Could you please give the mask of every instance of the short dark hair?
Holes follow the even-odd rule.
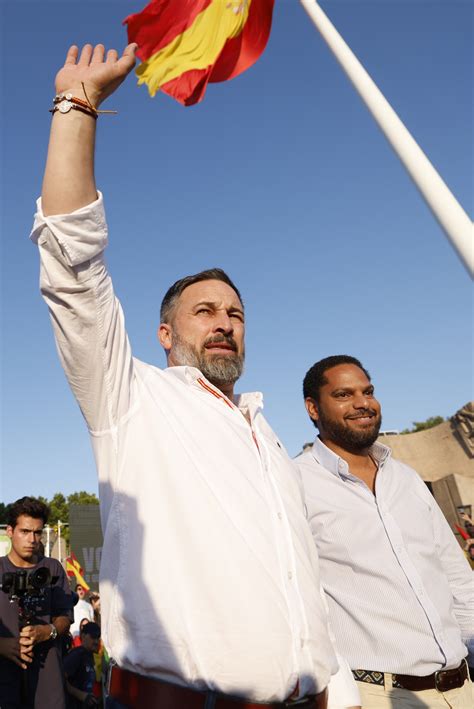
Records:
[[[101,634],[101,630],[99,625],[94,622],[89,622],[80,628],[80,635],[86,634],[90,636],[95,639],[99,639]]]
[[[236,293],[243,305],[243,301],[240,292],[227,274],[221,268],[212,268],[200,272],[196,274],[187,276],[175,282],[167,291],[162,301],[160,311],[160,322],[167,323],[171,320],[173,311],[178,300],[183,291],[189,286],[202,281],[209,280],[218,280],[223,282],[230,286]]]
[[[317,362],[309,369],[305,376],[303,383],[303,394],[305,399],[309,397],[313,399],[317,402],[319,401],[320,390],[323,385],[327,383],[327,379],[324,375],[329,369],[342,364],[351,364],[360,368],[364,373],[369,381],[371,380],[370,374],[363,366],[359,360],[354,357],[347,355],[332,355]]]
[[[47,504],[36,498],[27,496],[24,496],[7,506],[7,524],[13,528],[15,527],[19,516],[26,515],[35,519],[41,519],[44,526],[47,522],[50,514],[50,509]]]

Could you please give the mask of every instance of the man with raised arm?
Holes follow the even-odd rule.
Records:
[[[311,708],[326,707],[326,686],[338,666],[328,634],[326,610],[320,592],[318,560],[305,515],[301,489],[292,463],[262,414],[262,397],[258,393],[235,395],[234,386],[242,371],[244,355],[244,308],[239,292],[225,272],[215,268],[180,280],[169,289],[162,303],[159,339],[166,352],[169,367],[162,370],[132,358],[120,305],[115,297],[103,257],[108,234],[100,195],[94,181],[94,144],[98,105],[118,87],[134,65],[134,44],[127,47],[119,59],[115,51],[87,45],[80,52],[73,46],[56,78],[51,135],[42,194],[32,234],[41,254],[41,290],[49,307],[61,360],[90,432],[99,475],[104,540],[101,573],[103,641],[117,664],[111,675],[111,696],[128,707],[244,709],[258,706]],[[333,707],[359,704],[351,686],[344,700],[334,699]]]

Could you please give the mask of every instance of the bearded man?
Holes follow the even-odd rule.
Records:
[[[314,444],[296,459],[303,479],[309,519],[320,560],[322,584],[328,598],[330,618],[339,650],[347,659],[358,683],[364,708],[453,707],[465,709],[472,707],[472,686],[468,677],[466,658],[474,649],[472,572],[442,513],[421,477],[406,465],[393,459],[389,448],[377,442],[381,421],[381,408],[368,372],[356,358],[338,354],[319,361],[306,374],[303,387],[307,412],[320,432]]]
[[[262,396],[258,393],[236,395],[233,388],[242,372],[244,356],[244,307],[237,287],[221,269],[211,269],[177,281],[164,296],[158,338],[166,353],[168,367],[163,370],[132,357],[121,308],[104,261],[107,233],[102,198],[94,182],[94,147],[98,105],[117,88],[134,66],[136,45],[129,45],[120,58],[116,51],[85,45],[81,52],[72,46],[57,77],[48,159],[32,237],[38,245],[41,259],[41,290],[49,308],[62,364],[89,428],[98,470],[102,524],[104,537],[100,578],[103,641],[114,661],[110,684],[111,697],[127,707],[181,709],[248,709],[256,707],[319,709],[326,707],[326,686],[338,666],[327,628],[327,612],[320,591],[318,563],[305,512],[301,485],[291,460],[262,415]],[[358,705],[358,691],[350,686],[347,701],[333,700],[334,706]],[[127,246],[138,251],[131,237]]]

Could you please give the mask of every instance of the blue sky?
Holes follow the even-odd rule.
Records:
[[[450,416],[472,396],[472,302],[469,276],[429,210],[297,0],[276,0],[273,26],[268,48],[255,67],[231,82],[210,85],[203,104],[185,109],[161,94],[152,100],[132,75],[104,107],[118,109],[118,116],[99,118],[97,167],[98,185],[105,195],[110,231],[108,261],[126,316],[135,356],[163,367],[164,358],[155,337],[160,300],[175,279],[216,264],[226,269],[241,289],[247,307],[247,366],[239,390],[263,390],[267,417],[293,456],[315,434],[302,405],[301,384],[305,372],[319,357],[345,352],[359,357],[371,373],[383,408],[384,428],[401,429],[433,415]],[[70,43],[100,42],[120,48],[127,44],[122,19],[143,7],[143,3],[112,1],[3,2],[1,6],[2,58],[2,111],[1,386],[1,500],[9,502],[24,494],[51,496],[55,491],[98,490],[88,434],[58,362],[45,307],[39,295],[37,253],[27,238],[40,188],[46,152],[55,75]],[[472,218],[472,4],[467,0],[321,0],[322,7],[349,44]]]

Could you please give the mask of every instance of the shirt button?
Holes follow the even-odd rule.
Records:
[[[281,521],[282,519],[282,513],[280,512],[278,512],[278,517]]]
[[[304,639],[301,639],[300,644],[302,649],[304,647],[305,643]]]
[[[288,571],[288,579],[291,580],[292,580],[292,576],[293,576],[291,571]]]

